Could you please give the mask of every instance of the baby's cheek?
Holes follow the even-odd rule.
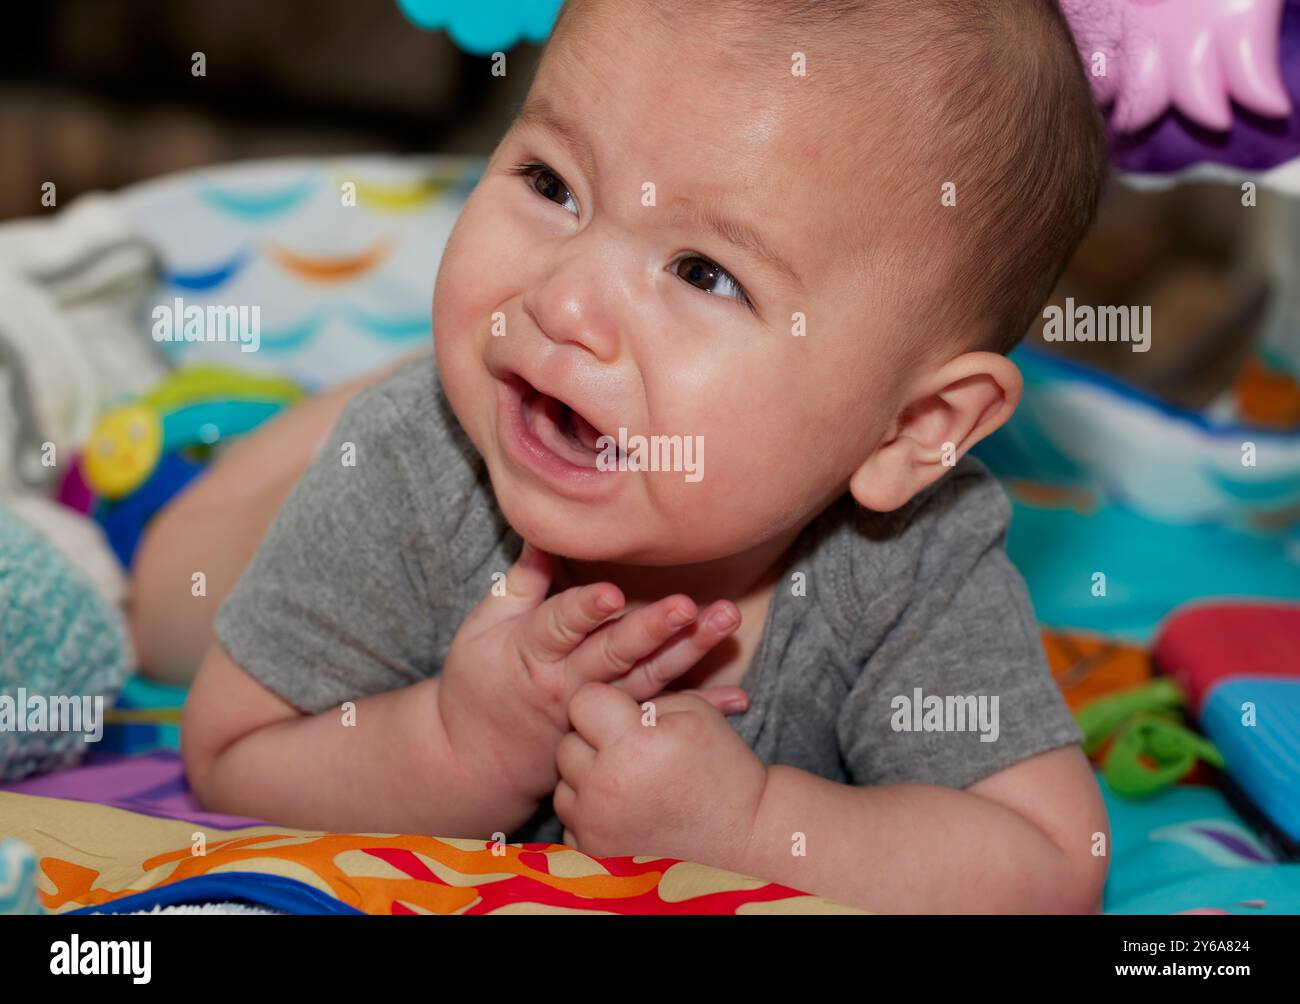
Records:
[[[449,313],[460,316],[480,314],[485,317],[510,297],[520,275],[518,258],[522,242],[515,233],[516,224],[498,210],[489,190],[476,190],[465,207],[444,249],[435,294],[435,311],[445,308]]]
[[[785,475],[771,462],[762,438],[738,428],[716,429],[700,435],[688,455],[691,461],[686,470],[672,475],[654,474],[661,497],[670,496],[682,537],[696,534],[718,547],[741,550],[753,543],[756,534],[761,534],[772,517],[770,511],[781,508],[781,486],[789,477],[788,464]]]
[[[490,313],[493,284],[491,271],[487,267],[490,256],[484,253],[483,249],[472,242],[472,235],[462,235],[458,233],[446,247],[439,273],[434,302],[435,319],[443,316],[462,322],[474,319],[477,315]]]
[[[457,367],[470,367],[482,356],[496,326],[504,335],[506,322],[503,305],[511,299],[512,291],[505,285],[490,249],[477,242],[473,232],[458,229],[445,250],[436,285],[433,307],[434,335],[438,351],[440,372],[452,377]]]

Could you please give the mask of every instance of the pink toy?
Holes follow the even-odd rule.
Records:
[[[89,514],[94,508],[96,499],[91,490],[87,485],[82,474],[82,461],[79,454],[74,457],[60,486],[57,497],[59,502],[82,514]]]
[[[1154,122],[1171,104],[1194,122],[1213,130],[1227,131],[1233,122],[1229,98],[1265,117],[1284,117],[1290,113],[1291,102],[1282,82],[1278,64],[1278,39],[1284,0],[1062,0],[1062,7],[1070,23],[1097,100],[1102,104],[1115,103],[1112,125],[1120,132],[1135,132]]]

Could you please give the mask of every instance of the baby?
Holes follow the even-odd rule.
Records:
[[[561,842],[592,855],[660,855],[705,862],[881,912],[1095,911],[1107,869],[1107,818],[1075,724],[1048,671],[1025,588],[1003,552],[1010,505],[968,450],[1003,424],[1018,404],[1022,379],[1005,354],[1030,326],[1094,213],[1105,169],[1100,126],[1067,26],[1051,0],[569,0],[521,109],[464,209],[442,257],[434,299],[435,349],[382,376],[317,399],[240,444],[152,527],[136,567],[136,640],[145,661],[179,668],[206,646],[184,715],[183,754],[190,783],[205,806],[307,828]],[[208,600],[190,600],[193,571],[206,571]]]

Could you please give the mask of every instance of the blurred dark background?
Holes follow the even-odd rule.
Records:
[[[172,0],[39,0],[5,6],[6,29],[0,33],[0,219],[40,213],[40,182],[57,178],[61,204],[86,190],[115,188],[167,172],[228,161],[272,156],[386,152],[489,154],[527,88],[540,49],[524,44],[509,51],[506,76],[492,77],[490,60],[463,53],[443,32],[421,31],[403,17],[394,0],[220,0],[183,4]],[[191,75],[193,53],[206,54],[206,76]]]

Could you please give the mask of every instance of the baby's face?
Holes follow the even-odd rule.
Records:
[[[441,380],[458,418],[485,460],[498,502],[514,529],[537,546],[575,559],[673,565],[730,556],[799,528],[841,492],[891,422],[899,403],[898,329],[882,314],[868,276],[853,273],[852,234],[867,228],[862,172],[831,101],[817,93],[816,74],[792,76],[790,53],[773,50],[768,61],[744,70],[727,60],[727,38],[710,36],[706,18],[672,27],[643,14],[640,23],[617,25],[608,17],[578,17],[552,42],[528,97],[525,113],[499,145],[445,249],[435,294],[434,323]],[[636,454],[625,455],[627,470],[599,470],[599,435],[618,440],[621,428],[634,449],[637,437],[682,437],[678,470],[637,470]]]

